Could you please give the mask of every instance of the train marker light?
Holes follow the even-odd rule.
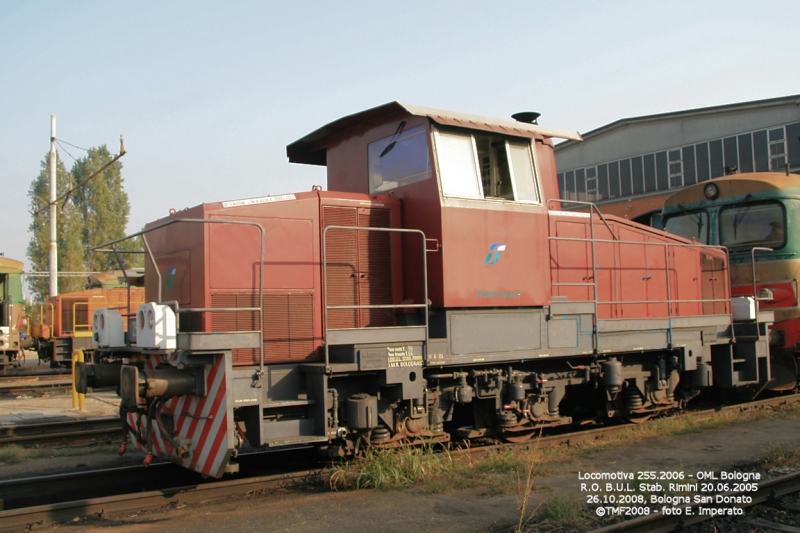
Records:
[[[710,183],[705,186],[703,190],[705,195],[708,199],[713,199],[717,198],[719,194],[719,190],[717,185],[713,183]]]
[[[774,298],[774,294],[772,290],[768,288],[763,288],[759,290],[757,299],[760,301],[771,302]]]

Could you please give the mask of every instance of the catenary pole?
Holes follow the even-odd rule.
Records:
[[[49,295],[54,298],[58,293],[57,282],[57,242],[56,238],[57,232],[57,215],[56,200],[57,196],[56,171],[57,165],[56,142],[56,116],[51,114],[51,127],[50,168],[50,203],[49,207],[50,217],[49,258]]]

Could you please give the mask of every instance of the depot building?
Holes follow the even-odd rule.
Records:
[[[622,119],[584,134],[584,142],[570,141],[562,142],[555,147],[560,197],[564,200],[587,201],[596,203],[602,212],[647,222],[650,213],[660,209],[666,197],[686,186],[737,172],[770,171],[786,171],[800,174],[800,94],[784,97]]]

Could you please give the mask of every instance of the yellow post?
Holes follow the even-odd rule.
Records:
[[[84,362],[84,354],[82,350],[73,350],[72,355],[72,409],[79,408],[80,410],[84,410],[85,404],[85,395],[77,392],[75,381],[75,366],[76,362]]]

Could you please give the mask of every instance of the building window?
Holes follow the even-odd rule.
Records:
[[[620,196],[619,162],[615,161],[608,164],[609,173],[609,198],[616,198]]]
[[[737,137],[728,137],[723,140],[724,150],[724,159],[725,175],[736,174],[739,170],[739,163],[737,147]]]
[[[682,163],[684,176],[683,181],[684,185],[691,185],[697,183],[695,161],[694,154],[695,156],[694,146],[688,146],[682,148]]]
[[[753,133],[753,139],[755,158],[755,170],[758,172],[764,172],[769,171],[769,146],[767,132],[766,130],[761,130]]]
[[[598,200],[598,188],[597,171],[596,167],[586,168],[586,189],[587,201],[594,201]]]
[[[739,164],[739,172],[753,172],[754,168],[753,159],[752,138],[750,133],[749,133],[738,136]]]
[[[724,161],[722,140],[718,139],[710,142],[709,144],[711,157],[710,159],[711,163],[711,177],[714,178],[724,176]]]
[[[795,123],[793,124],[786,125],[786,139],[789,140],[786,147],[787,159],[790,170],[794,168],[795,172],[800,166],[800,123]]]
[[[669,173],[670,187],[674,188],[683,187],[683,164],[681,150],[672,150],[668,152],[669,164]]]
[[[599,195],[598,200],[605,200],[610,198],[609,192],[608,167],[606,163],[602,165],[598,165],[597,169],[598,173],[598,179]]]
[[[632,193],[631,170],[631,159],[626,159],[619,162],[620,168],[620,173],[621,195],[624,196],[630,196]]]
[[[697,170],[697,181],[700,182],[705,181],[710,179],[710,164],[708,143],[698,143],[695,147]]]
[[[652,192],[657,190],[656,185],[655,156],[654,154],[648,154],[644,156],[644,159],[645,192]]]
[[[580,198],[580,200],[591,202],[592,198],[589,192],[589,186],[586,182],[586,170],[584,169],[580,168],[575,171],[575,181],[578,185],[578,190],[584,190],[583,198]],[[580,185],[583,184],[583,187]]]
[[[567,193],[564,199],[571,200],[577,200],[576,191],[576,187],[575,182],[574,171],[570,171],[565,173],[565,186]]]
[[[769,131],[769,146],[770,170],[777,171],[785,168],[785,145],[784,132],[783,127],[779,129],[774,129]]]
[[[643,160],[642,156],[636,156],[631,159],[632,172],[633,192],[634,195],[640,194],[645,191],[644,182]]]
[[[658,190],[667,190],[669,186],[668,164],[666,152],[659,152],[656,154],[657,186]]]

